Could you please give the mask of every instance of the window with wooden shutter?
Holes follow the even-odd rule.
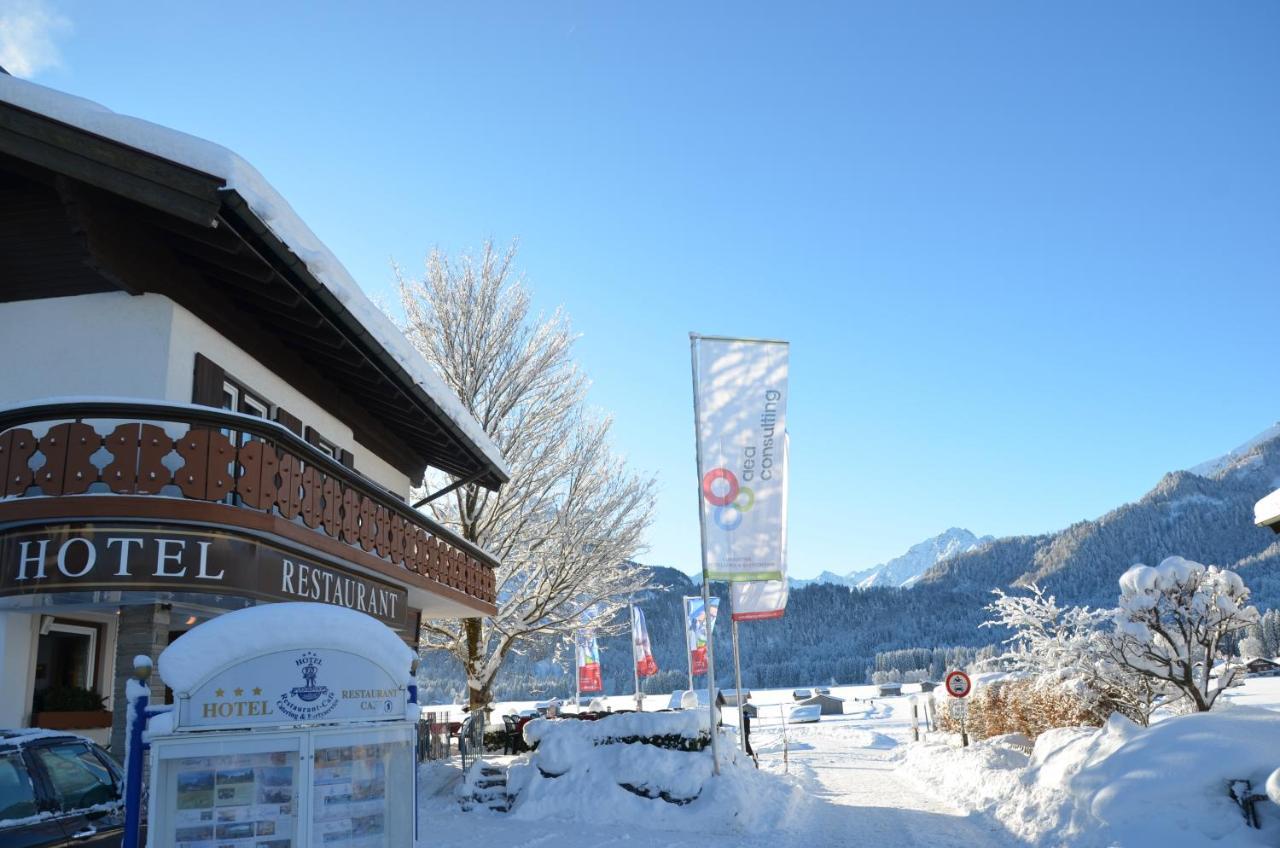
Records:
[[[304,435],[303,426],[301,420],[281,407],[277,407],[275,413],[275,420],[300,437]]]
[[[225,408],[224,385],[226,379],[224,370],[206,357],[198,353],[195,356],[192,399],[193,403],[220,408]]]

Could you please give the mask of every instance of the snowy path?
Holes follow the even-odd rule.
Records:
[[[904,717],[906,699],[890,699],[869,709],[865,702],[848,704],[846,716],[825,718],[821,723],[790,727],[789,773],[803,782],[814,798],[779,831],[755,834],[690,832],[591,825],[575,822],[547,820],[532,822],[485,812],[462,814],[448,801],[428,801],[423,811],[433,843],[444,846],[475,844],[504,848],[600,848],[611,846],[639,848],[809,848],[816,846],[928,846],[932,848],[1014,848],[1022,844],[996,825],[948,806],[896,770],[896,750],[910,738],[909,724]],[[779,726],[765,718],[752,736],[760,750],[761,768],[780,774],[784,768]]]
[[[947,805],[896,772],[895,749],[909,738],[909,723],[893,715],[892,705],[869,712],[849,704],[851,714],[815,725],[792,726],[789,736],[802,749],[789,753],[791,771],[811,779],[821,804],[816,807],[813,819],[773,843],[789,846],[810,844],[934,846],[938,848],[985,846],[999,847],[1021,845],[1004,830]],[[775,743],[761,760],[763,767],[779,771],[782,757]],[[777,732],[772,728],[762,728],[761,735]]]

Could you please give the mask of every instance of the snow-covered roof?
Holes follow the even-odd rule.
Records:
[[[1260,526],[1267,526],[1280,527],[1280,488],[1257,502],[1255,506],[1255,523]]]
[[[0,101],[10,104],[218,178],[239,195],[267,229],[298,257],[313,277],[324,286],[374,342],[384,348],[464,438],[506,477],[510,473],[499,450],[476,420],[393,322],[368,298],[352,276],[283,198],[251,164],[221,145],[137,118],[118,114],[97,103],[10,76],[0,75]]]
[[[367,658],[391,673],[399,671],[407,680],[415,654],[394,632],[371,616],[343,607],[307,602],[287,602],[253,606],[220,615],[183,634],[160,654],[158,670],[161,678],[175,692],[188,693],[214,674],[234,662],[267,653],[307,649],[326,649],[343,651]]]

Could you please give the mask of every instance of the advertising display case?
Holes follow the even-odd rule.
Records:
[[[414,844],[412,815],[402,814],[413,808],[414,727],[406,721],[380,726],[347,727],[341,730],[284,732],[262,731],[219,733],[215,739],[175,735],[153,741],[150,845],[182,848],[302,848],[306,846],[332,846],[336,848],[389,848]]]
[[[181,636],[160,658],[160,675],[176,694],[173,711],[152,719],[149,730],[151,775],[147,844],[158,848],[388,848],[417,845],[415,767],[417,707],[409,693],[412,651],[387,627],[359,613],[318,604],[283,604],[251,608],[218,618]]]

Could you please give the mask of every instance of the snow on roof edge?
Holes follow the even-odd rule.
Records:
[[[277,191],[251,164],[229,149],[203,139],[138,118],[117,114],[100,104],[15,77],[0,75],[0,100],[224,180],[227,188],[237,192],[263,224],[286,245],[368,334],[392,356],[479,453],[507,477],[511,472],[499,450],[479,423],[394,323],[368,298],[354,278]]]
[[[1255,505],[1255,524],[1261,526],[1269,526],[1280,522],[1280,488],[1258,501]]]

